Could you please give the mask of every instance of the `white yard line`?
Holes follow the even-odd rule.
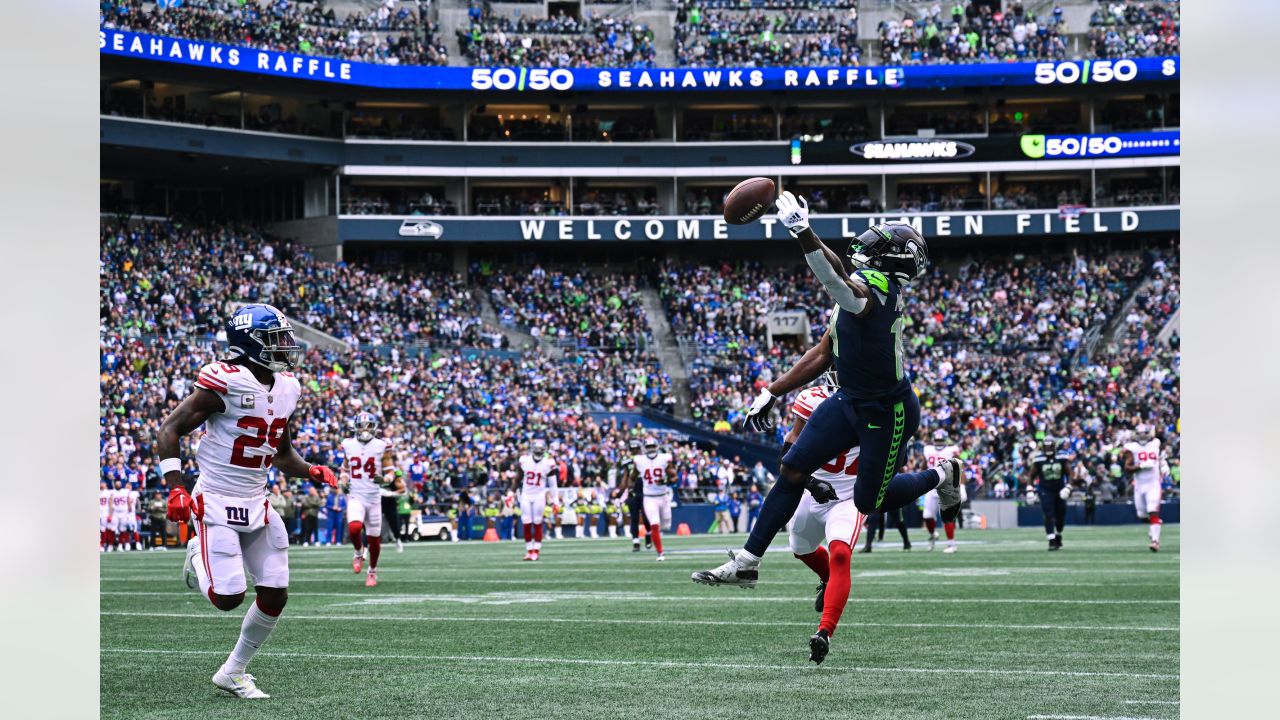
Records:
[[[1075,715],[1041,714],[1042,715],[1031,715],[1027,716],[1027,720],[1166,720],[1162,718],[1146,717],[1116,716]]]
[[[1146,705],[1180,705],[1180,701],[1152,700],[1126,700],[1125,704]]]
[[[1181,600],[1130,600],[1126,599],[1092,600],[1029,598],[884,598],[850,597],[850,603],[886,603],[909,604],[1024,604],[1047,605],[1179,605]],[[572,597],[566,599],[652,602],[653,601],[684,602],[692,600],[714,599],[715,595],[694,595],[660,596],[640,594],[631,596],[620,593],[574,593]],[[297,598],[310,597],[334,597],[377,598],[385,601],[391,598],[428,600],[456,598],[460,600],[478,596],[434,594],[429,596],[395,595],[390,596],[365,593],[306,593],[296,593]],[[100,591],[99,596],[149,596],[164,597],[192,594],[190,590],[166,592],[131,591]],[[796,597],[781,596],[739,595],[728,598],[734,601],[796,603]]]
[[[879,586],[1038,587],[1152,588],[1169,588],[1167,583],[1137,583],[1031,582],[1011,582],[1002,580],[1003,576],[979,576],[971,580],[946,579],[932,580],[898,580],[891,577],[854,577],[855,586]],[[447,582],[451,584],[534,585],[581,583],[572,576],[556,577],[520,579],[516,578],[489,579],[453,578]],[[176,579],[172,571],[153,575],[137,575],[101,577],[100,583],[172,583]],[[441,580],[429,578],[411,578],[406,576],[418,569],[380,569],[379,577],[393,583],[442,584]],[[317,570],[302,570],[290,568],[290,584],[310,582],[334,583],[332,579],[295,577],[299,574],[354,575],[349,569]],[[590,581],[592,585],[654,586],[654,580],[603,579]],[[767,586],[816,587],[816,580],[768,580]],[[422,574],[437,574],[423,569]]]
[[[671,620],[667,619],[605,619],[585,617],[563,618],[546,617],[541,615],[504,617],[419,616],[405,615],[323,615],[287,614],[289,620],[353,622],[363,621],[388,622],[493,623],[558,623],[580,625],[614,624],[621,625],[732,626],[758,627],[762,626],[813,627],[813,622],[775,621]],[[1031,630],[1176,633],[1180,628],[1163,626],[1148,627],[994,624],[930,623],[880,623],[846,620],[841,623],[843,627],[977,630],[981,629],[1027,631]],[[199,613],[109,611],[102,611],[101,616],[227,620],[241,621],[237,615],[210,612]]]
[[[326,659],[376,661],[399,660],[410,661],[516,663],[526,666],[535,666],[548,664],[702,669],[709,668],[739,670],[779,670],[793,672],[803,667],[797,664],[775,665],[740,663],[688,662],[573,658],[489,656],[473,655],[442,655],[305,653],[263,651],[258,653],[258,657],[276,657],[306,659]],[[1046,670],[975,668],[850,667],[842,670],[861,673],[1028,676],[1177,680],[1180,675]],[[180,650],[107,647],[100,650],[104,653],[129,654],[207,655],[224,656],[225,650]],[[1058,716],[1032,716],[1046,720]]]

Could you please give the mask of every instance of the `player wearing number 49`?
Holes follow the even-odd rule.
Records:
[[[662,529],[669,528],[671,521],[670,491],[668,483],[673,474],[668,468],[673,459],[670,453],[660,452],[656,439],[649,438],[644,441],[643,453],[633,458],[633,466],[637,481],[643,485],[643,511],[647,521],[649,534],[657,554],[657,561],[664,562],[665,558],[661,537]]]
[[[943,521],[950,521],[958,514],[963,470],[959,460],[953,459],[918,473],[898,473],[906,458],[905,448],[920,422],[920,405],[905,370],[903,358],[904,302],[901,294],[905,286],[923,275],[928,264],[926,240],[906,223],[877,224],[851,241],[846,259],[831,251],[809,227],[807,202],[785,191],[776,201],[777,218],[798,241],[809,266],[835,303],[821,350],[835,367],[840,388],[815,410],[800,435],[782,458],[780,477],[765,500],[759,518],[744,548],[724,565],[691,575],[694,582],[717,585],[755,586],[760,562],[774,536],[794,514],[807,489],[820,504],[838,499],[832,485],[813,476],[815,471],[852,446],[860,447],[858,476],[852,497],[857,510],[865,515],[902,508],[936,487]],[[747,423],[767,414],[776,398],[765,388],[749,410]]]
[[[395,476],[396,460],[391,441],[377,436],[378,421],[371,413],[361,412],[352,422],[354,437],[344,439],[341,444],[348,466],[350,477],[347,512],[348,533],[355,550],[352,566],[355,573],[360,573],[363,567],[364,542],[367,537],[369,566],[365,584],[369,588],[377,585],[376,571],[380,555],[383,516],[381,498],[381,483],[399,490],[403,489],[402,481]]]
[[[231,611],[242,604],[247,588],[245,570],[253,575],[256,596],[243,621],[240,636],[228,658],[213,676],[213,684],[241,698],[267,698],[245,667],[272,632],[287,601],[289,576],[287,528],[266,498],[267,471],[273,466],[285,476],[304,477],[336,487],[336,477],[328,467],[307,464],[292,447],[290,424],[302,387],[290,370],[296,367],[304,350],[296,343],[289,322],[281,312],[268,305],[248,305],[238,310],[226,325],[229,359],[202,367],[193,392],[165,419],[157,436],[161,470],[171,488],[167,513],[170,520],[184,524],[194,515],[198,534],[189,544],[183,573],[189,587],[198,588],[218,610]],[[196,458],[201,473],[190,494],[184,487],[179,450],[179,438],[205,425]]]

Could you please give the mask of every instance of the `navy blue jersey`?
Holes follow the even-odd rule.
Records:
[[[1060,490],[1068,479],[1067,476],[1070,458],[1068,454],[1059,452],[1054,454],[1037,453],[1031,457],[1032,477],[1040,480],[1041,491],[1051,491]]]
[[[903,304],[899,286],[885,274],[869,269],[859,269],[854,272],[870,287],[869,310],[861,318],[837,306],[829,321],[835,366],[839,383],[849,397],[856,400],[884,400],[902,396],[912,390],[905,373],[903,346],[904,319],[902,314]]]

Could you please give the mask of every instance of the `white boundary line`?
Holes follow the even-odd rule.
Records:
[[[289,620],[318,621],[432,622],[451,623],[559,623],[580,625],[605,624],[628,625],[733,626],[758,627],[762,626],[813,627],[813,622],[779,621],[728,621],[706,620],[558,618],[551,618],[542,616],[512,617],[411,616],[405,615],[302,615],[288,614]],[[1178,627],[1074,626],[1068,625],[967,624],[961,623],[880,623],[845,620],[841,626],[871,628],[1028,630],[1126,632],[1178,633]],[[197,619],[208,620],[241,619],[232,614],[158,612],[102,611],[99,616]]]
[[[1177,590],[1164,583],[1118,583],[1028,582],[1000,582],[1001,576],[982,576],[969,580],[957,579],[953,576],[941,576],[949,579],[933,580],[900,580],[876,577],[856,578],[858,587],[877,586],[946,586],[969,587],[973,586],[1011,588],[1022,587],[1084,587],[1125,589],[1136,588],[1163,588]],[[472,579],[450,578],[449,584],[478,584],[508,586],[515,585],[550,585],[579,582],[574,577],[550,577],[515,579]],[[174,578],[171,572],[147,576],[137,575],[114,577],[101,577],[99,582],[162,583],[172,584]],[[405,577],[379,567],[379,576],[394,584],[409,583],[443,584],[439,579]],[[653,586],[654,582],[649,580],[616,580],[591,580],[592,585]],[[816,581],[794,580],[769,580],[768,586],[814,587]],[[291,568],[290,584],[320,582],[332,584],[336,580],[325,578],[298,578],[298,568]],[[303,571],[308,572],[352,575],[351,570]],[[400,573],[408,573],[401,568]]]
[[[258,653],[257,657],[386,661],[391,660],[419,661],[517,663],[528,666],[547,664],[644,667],[698,669],[712,668],[738,670],[781,670],[792,672],[804,666],[739,663],[687,662],[574,658],[447,655],[303,653],[266,651]],[[856,667],[841,668],[848,672],[922,674],[1072,677],[1098,677],[1102,678],[1176,680],[1181,676],[1174,674],[1156,674],[1019,669],[961,668]],[[135,654],[205,655],[224,656],[225,650],[185,650],[103,647],[101,653]]]
[[[1026,604],[1049,605],[1179,605],[1181,600],[1059,600],[1035,598],[880,598],[850,597],[850,604],[865,603],[936,604]],[[395,598],[426,601],[454,596],[437,594],[429,596],[405,595],[380,595],[365,593],[307,593],[298,593],[295,597],[345,597],[378,599],[384,601]],[[611,601],[674,602],[700,601],[706,598],[714,598],[714,595],[693,595],[671,596],[637,595],[631,597],[611,592],[607,599]],[[100,596],[168,596],[189,595],[191,590],[166,592],[153,591],[99,591]],[[797,603],[797,598],[789,596],[743,596],[735,599],[750,602],[770,602]],[[588,593],[556,601],[577,600],[600,600],[602,595]],[[460,599],[484,596],[456,595]]]
[[[1171,705],[1180,705],[1180,701],[1152,700],[1126,700],[1125,704],[1148,704]]]
[[[1027,720],[1165,720],[1161,718],[1149,717],[1115,716],[1077,715],[1042,714],[1027,716]]]

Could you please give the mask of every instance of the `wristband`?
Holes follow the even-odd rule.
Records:
[[[166,475],[170,472],[181,472],[182,468],[182,461],[178,458],[162,458],[159,463],[159,469],[162,476]]]

